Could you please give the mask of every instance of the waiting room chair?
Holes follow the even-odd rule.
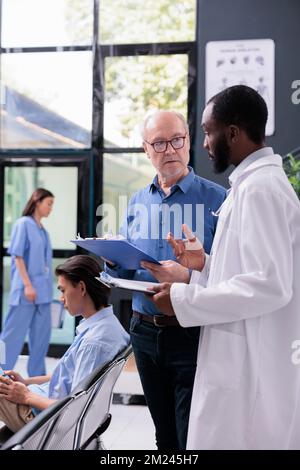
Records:
[[[130,343],[128,346],[115,357],[114,361],[117,361],[121,359],[124,359],[125,361],[126,362],[133,353],[132,347]]]
[[[109,411],[114,385],[125,363],[131,352],[131,347],[127,347],[112,361],[97,369],[78,385],[71,395],[57,402],[42,412],[15,434],[2,446],[1,450],[9,449],[20,450],[31,450],[35,449],[44,450],[62,450],[103,448],[100,436],[107,429],[111,418]]]
[[[38,450],[42,449],[45,440],[61,413],[72,399],[73,397],[69,396],[57,401],[37,415],[36,417],[8,439],[1,445],[0,450]],[[5,425],[1,430],[3,435],[9,435],[11,433]]]
[[[114,386],[127,360],[132,353],[132,346],[128,345],[124,350],[119,353],[106,371],[99,378],[99,372],[96,371],[80,384],[81,390],[88,390],[93,386],[94,392],[78,422],[74,449],[105,449],[101,437],[109,425],[111,420],[110,407],[112,400]]]
[[[110,368],[103,374],[101,378],[96,381],[93,394],[79,420],[77,430],[75,442],[75,449],[104,449],[101,438],[101,436],[108,427],[111,421],[110,408],[114,386],[122,370],[125,363],[125,359],[120,359],[112,364]]]
[[[66,408],[62,412],[44,441],[42,449],[45,450],[73,450],[75,447],[75,440],[78,427],[78,423],[82,414],[85,410],[94,392],[97,382],[95,382],[88,388],[82,387],[81,384],[72,392],[72,400]],[[98,381],[102,377],[111,366],[109,362],[103,366],[99,368],[87,377],[90,377],[98,374]],[[86,380],[82,381],[83,385],[86,381]]]

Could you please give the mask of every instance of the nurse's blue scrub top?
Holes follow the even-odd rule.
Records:
[[[13,227],[12,232],[10,245],[8,251],[12,258],[10,279],[11,281],[11,287],[9,297],[9,305],[29,304],[24,295],[24,286],[15,262],[15,256],[19,256],[23,258],[31,282],[37,293],[35,304],[51,303],[52,299],[53,280],[52,275],[52,250],[50,240],[48,233],[44,228],[39,226],[32,216],[24,216],[17,220]]]

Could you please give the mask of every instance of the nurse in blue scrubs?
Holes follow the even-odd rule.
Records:
[[[53,207],[54,197],[51,192],[42,188],[38,188],[33,193],[25,207],[21,218],[17,220],[13,228],[10,245],[8,251],[12,258],[11,271],[11,285],[9,297],[9,310],[5,322],[4,328],[0,338],[6,345],[6,358],[5,369],[12,369],[23,347],[26,335],[28,332],[29,346],[29,358],[27,367],[29,376],[46,374],[45,359],[50,341],[51,327],[52,277],[52,250],[49,235],[41,223],[42,218],[49,216]]]

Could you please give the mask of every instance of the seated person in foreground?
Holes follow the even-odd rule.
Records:
[[[52,375],[33,377],[26,379],[13,370],[4,371],[11,379],[0,376],[0,418],[14,433],[34,418],[34,416],[57,400],[69,395],[78,384],[95,369],[109,361],[113,360],[116,355],[129,344],[129,336],[123,328],[113,313],[112,306],[108,305],[109,289],[94,278],[99,275],[101,267],[93,257],[85,255],[80,255],[72,257],[55,269],[58,277],[58,288],[61,292],[61,301],[72,316],[82,315],[83,319],[76,329],[76,335],[74,341],[58,363]]]

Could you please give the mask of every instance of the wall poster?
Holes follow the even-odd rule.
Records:
[[[208,42],[206,46],[206,102],[214,95],[224,89],[233,85],[239,84],[243,84],[251,87],[258,91],[265,100],[267,104],[269,114],[266,129],[266,136],[274,135],[275,127],[275,44],[273,40],[269,39],[258,39],[256,40],[242,40],[216,41]]]

